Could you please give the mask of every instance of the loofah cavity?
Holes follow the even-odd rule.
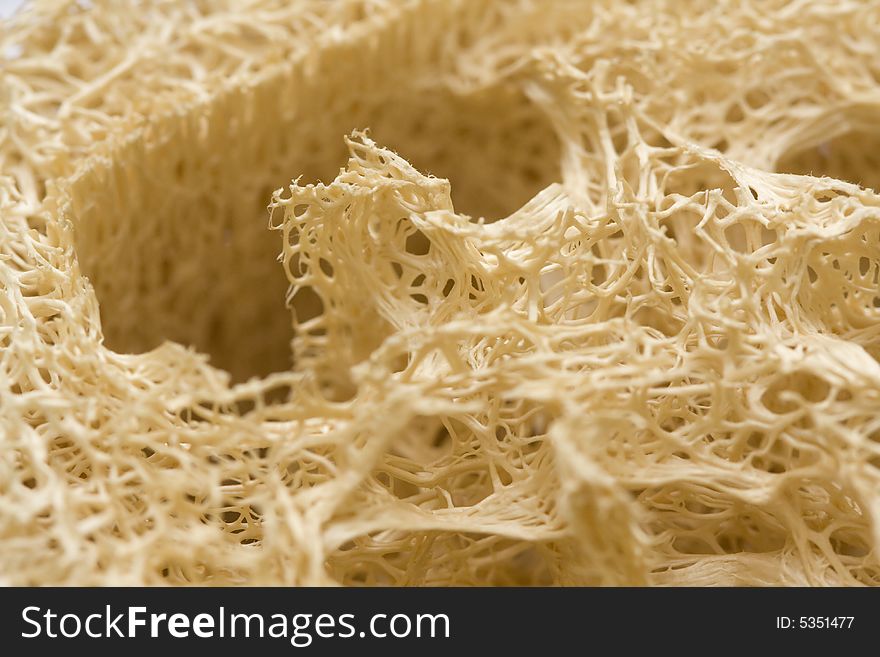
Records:
[[[389,0],[91,3],[36,1],[4,27],[4,122],[0,134],[0,347],[0,576],[6,584],[569,585],[870,585],[880,583],[880,207],[874,116],[880,107],[880,8],[864,2],[604,2],[505,0]]]

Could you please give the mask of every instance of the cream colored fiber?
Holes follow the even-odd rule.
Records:
[[[880,2],[847,0],[315,0],[279,1],[36,0],[3,26],[0,41],[0,581],[6,584],[567,585],[872,585],[880,583],[880,82]]]

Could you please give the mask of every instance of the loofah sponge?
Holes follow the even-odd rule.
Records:
[[[860,1],[373,0],[208,2],[35,0],[2,28],[3,121],[0,135],[0,577],[5,584],[156,585],[872,585],[880,583],[880,164],[880,4]]]

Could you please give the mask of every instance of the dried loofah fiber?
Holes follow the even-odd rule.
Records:
[[[35,0],[3,26],[0,148],[0,579],[4,584],[166,585],[872,585],[880,583],[880,263],[880,3],[849,0],[595,0],[321,0],[224,2]]]

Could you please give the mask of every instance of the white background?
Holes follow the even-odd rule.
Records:
[[[0,18],[6,18],[13,14],[16,9],[22,4],[22,0],[0,0]]]

